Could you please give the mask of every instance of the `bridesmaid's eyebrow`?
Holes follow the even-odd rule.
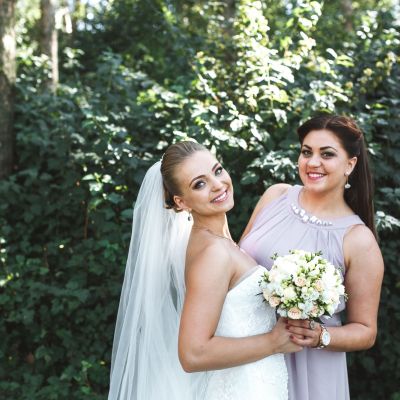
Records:
[[[337,152],[337,149],[332,146],[324,146],[319,149],[322,151],[330,149],[335,150],[333,151]],[[308,144],[303,144],[303,148],[304,147],[311,150],[313,148],[307,145]]]
[[[203,175],[200,175],[192,179],[189,185],[189,187],[191,186],[194,181],[200,178],[204,178],[205,177],[204,173]],[[212,172],[214,172],[217,167],[220,163],[218,161],[212,168]]]

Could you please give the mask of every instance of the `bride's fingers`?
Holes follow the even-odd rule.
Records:
[[[294,337],[298,338],[296,339],[300,339],[304,340],[305,338],[305,336],[292,333],[291,335]]]

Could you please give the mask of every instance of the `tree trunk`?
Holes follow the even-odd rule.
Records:
[[[74,0],[73,3],[72,22],[72,34],[75,35],[76,35],[77,30],[77,26],[78,22],[81,18],[84,11],[84,6],[81,1],[82,0]]]
[[[225,0],[225,15],[226,20],[231,21],[233,21],[235,14],[235,0]]]
[[[13,170],[15,146],[15,139],[13,129],[14,99],[14,88],[16,76],[16,70],[15,51],[16,47],[15,40],[15,6],[16,0],[0,0],[0,179],[8,176]]]
[[[342,8],[345,19],[345,29],[348,33],[349,32],[353,31],[353,25],[352,21],[353,13],[352,1],[350,0],[341,0],[341,8]]]
[[[50,90],[55,91],[57,87],[59,79],[58,64],[58,37],[55,25],[56,0],[40,0],[41,16],[41,38],[40,42],[41,52],[49,57],[49,61],[51,66],[51,76],[47,83],[46,83]]]

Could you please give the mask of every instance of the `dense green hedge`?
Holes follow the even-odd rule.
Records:
[[[322,2],[305,1],[283,13],[276,3],[239,1],[232,24],[219,17],[225,13],[218,2],[175,2],[177,16],[185,14],[189,22],[185,23],[160,6],[164,2],[134,2],[126,0],[99,16],[103,22],[99,31],[82,32],[76,39],[76,49],[66,48],[63,53],[63,82],[54,96],[42,90],[41,83],[48,72],[43,58],[21,52],[18,77],[16,122],[18,163],[14,174],[0,183],[0,338],[0,392],[2,397],[21,400],[106,399],[113,332],[129,237],[132,208],[141,180],[148,166],[158,159],[167,145],[188,135],[215,149],[235,180],[236,206],[229,216],[233,233],[238,238],[259,196],[272,182],[296,182],[295,164],[298,151],[295,134],[298,124],[318,111],[329,111],[353,115],[366,132],[375,178],[377,219],[386,269],[379,320],[380,331],[376,346],[371,350],[350,355],[349,365],[352,399],[400,399],[400,335],[397,329],[400,319],[400,266],[398,252],[400,205],[400,122],[397,116],[400,96],[399,69],[399,31],[385,1],[380,2],[379,13],[361,9],[354,15],[355,33],[335,32],[330,19],[324,17]],[[156,42],[143,39],[140,47],[128,38],[142,35],[137,24],[147,27],[152,16],[159,22]],[[328,44],[329,35],[334,36],[335,46]]]

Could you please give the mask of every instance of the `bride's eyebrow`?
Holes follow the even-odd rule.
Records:
[[[206,176],[203,174],[198,176],[194,178],[193,178],[189,184],[189,188],[191,186],[194,181],[200,178],[204,178]],[[214,171],[220,163],[218,161],[212,168],[212,172],[214,172]]]

